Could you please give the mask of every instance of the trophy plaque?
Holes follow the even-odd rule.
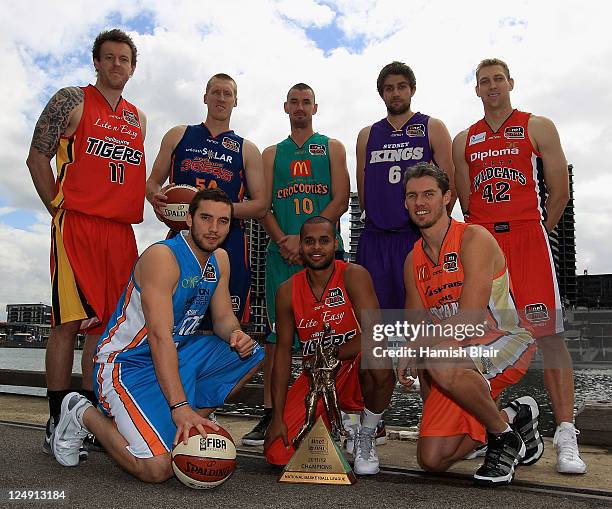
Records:
[[[338,346],[329,344],[325,347],[325,339],[330,335],[331,327],[325,323],[323,335],[318,343],[313,356],[304,363],[304,369],[309,381],[310,389],[305,398],[306,411],[304,424],[292,442],[296,450],[284,470],[278,482],[322,484],[355,484],[356,478],[335,439],[345,438],[347,433],[343,426],[334,379],[342,363],[337,359]],[[331,435],[320,416],[316,419],[316,410],[319,398],[323,399],[323,405],[332,429]]]

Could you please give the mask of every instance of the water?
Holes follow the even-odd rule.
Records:
[[[532,368],[518,383],[503,393],[502,400],[503,404],[522,395],[530,395],[538,401],[541,410],[540,429],[545,436],[553,436],[555,426],[549,399],[543,384],[543,371],[539,368]],[[575,369],[575,411],[587,400],[612,400],[612,367],[604,369]],[[385,413],[385,420],[389,425],[402,426],[416,426],[421,416],[422,405],[419,393],[413,390],[406,390],[398,385],[393,394],[390,406]],[[45,350],[41,349],[13,348],[0,348],[0,369],[10,369],[43,371]],[[264,408],[260,406],[253,407],[242,404],[229,404],[224,406],[223,410],[227,411],[254,414],[261,414]],[[45,395],[45,389],[20,387],[0,385],[0,392],[8,392],[35,395]],[[75,351],[73,373],[80,373],[81,351]],[[294,362],[293,371],[294,378],[300,372],[300,365]],[[260,372],[251,381],[255,383],[262,383],[262,377]]]

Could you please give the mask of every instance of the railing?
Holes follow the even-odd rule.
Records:
[[[4,385],[25,387],[46,388],[45,372],[37,371],[14,370],[6,369],[0,369],[0,385]],[[232,398],[227,400],[228,403],[239,403],[251,406],[263,405],[263,385],[259,384],[245,384]],[[77,390],[81,389],[82,377],[80,374],[72,374],[70,386],[70,389]]]

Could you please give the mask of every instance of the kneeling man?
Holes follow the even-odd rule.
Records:
[[[361,422],[354,440],[354,470],[356,474],[371,475],[379,472],[379,462],[375,447],[376,428],[384,411],[388,407],[395,382],[393,370],[390,362],[375,369],[360,369],[362,343],[360,323],[362,310],[378,310],[378,303],[369,273],[361,266],[334,259],[338,244],[335,225],[324,217],[316,216],[305,221],[300,230],[300,254],[307,269],[296,274],[280,286],[276,298],[276,327],[277,339],[272,380],[273,417],[267,431],[264,447],[267,461],[272,464],[284,466],[295,452],[291,444],[305,421],[305,400],[309,387],[306,373],[302,372],[288,391],[293,338],[296,331],[302,346],[304,363],[312,357],[326,325],[331,326],[331,333],[325,336],[339,347],[338,358],[343,363],[336,375],[336,385],[340,409],[346,412],[362,412]],[[323,402],[318,401],[317,416],[323,412]]]
[[[52,449],[55,457],[63,466],[77,466],[79,448],[88,433],[94,433],[108,452],[121,467],[143,481],[161,483],[172,476],[170,449],[180,440],[187,441],[191,428],[195,428],[205,437],[204,425],[219,429],[207,416],[256,372],[263,358],[263,349],[240,329],[240,325],[233,312],[228,288],[229,264],[227,253],[218,247],[227,236],[233,215],[233,204],[224,192],[218,189],[198,191],[191,202],[187,219],[188,231],[149,247],[136,263],[132,275],[112,317],[98,344],[95,359],[94,382],[102,412],[93,407],[87,399],[77,393],[70,393],[63,400],[60,420],[52,437]],[[209,306],[212,315],[213,331],[201,331],[200,325]]]
[[[509,484],[512,480],[517,463],[531,464],[538,460],[543,451],[543,442],[537,430],[539,412],[537,403],[530,397],[519,398],[500,412],[494,400],[503,389],[519,381],[527,370],[534,351],[534,339],[520,324],[510,290],[510,279],[504,255],[492,235],[483,227],[456,222],[447,215],[445,207],[451,198],[447,175],[433,164],[420,163],[408,169],[405,175],[406,207],[422,236],[406,259],[404,273],[407,295],[406,308],[414,312],[421,311],[430,324],[442,326],[431,335],[421,335],[412,345],[418,360],[424,403],[417,453],[420,466],[428,471],[443,471],[485,442],[488,446],[484,463],[474,475],[476,483],[490,485]],[[409,386],[413,382],[407,375],[409,361],[405,358],[398,365],[399,382]],[[449,336],[441,331],[449,328],[454,332]]]

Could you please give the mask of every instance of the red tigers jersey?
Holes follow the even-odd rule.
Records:
[[[335,268],[325,289],[319,301],[314,295],[307,278],[307,271],[303,270],[292,276],[292,306],[298,337],[302,344],[303,357],[307,358],[313,355],[317,344],[323,333],[323,329],[325,322],[331,326],[330,340],[335,344],[340,345],[348,341],[356,335],[360,330],[344,281],[344,272],[349,263],[339,260],[334,260]]]
[[[121,97],[114,111],[96,86],[81,87],[84,92],[83,114],[75,132],[71,137],[61,137],[56,156],[57,171],[56,194],[52,202],[53,207],[70,210],[123,223],[140,223],[143,219],[146,168],[142,133],[137,108]]]
[[[470,189],[469,210],[469,222],[481,224],[525,220],[541,221],[543,218],[545,191],[541,167],[540,155],[533,146],[528,134],[528,123],[531,113],[514,110],[498,130],[494,132],[483,118],[469,128],[465,150],[465,159],[469,166]]]
[[[457,314],[464,280],[464,272],[460,254],[462,238],[469,225],[452,219],[440,251],[438,260],[434,263],[425,252],[422,239],[418,240],[413,249],[413,272],[416,286],[423,304],[428,311],[434,323],[440,323]],[[511,293],[509,272],[506,265],[502,271],[494,276],[488,304],[487,329],[485,336],[473,338],[476,342],[481,343],[501,334],[527,334],[520,326],[519,319]]]

